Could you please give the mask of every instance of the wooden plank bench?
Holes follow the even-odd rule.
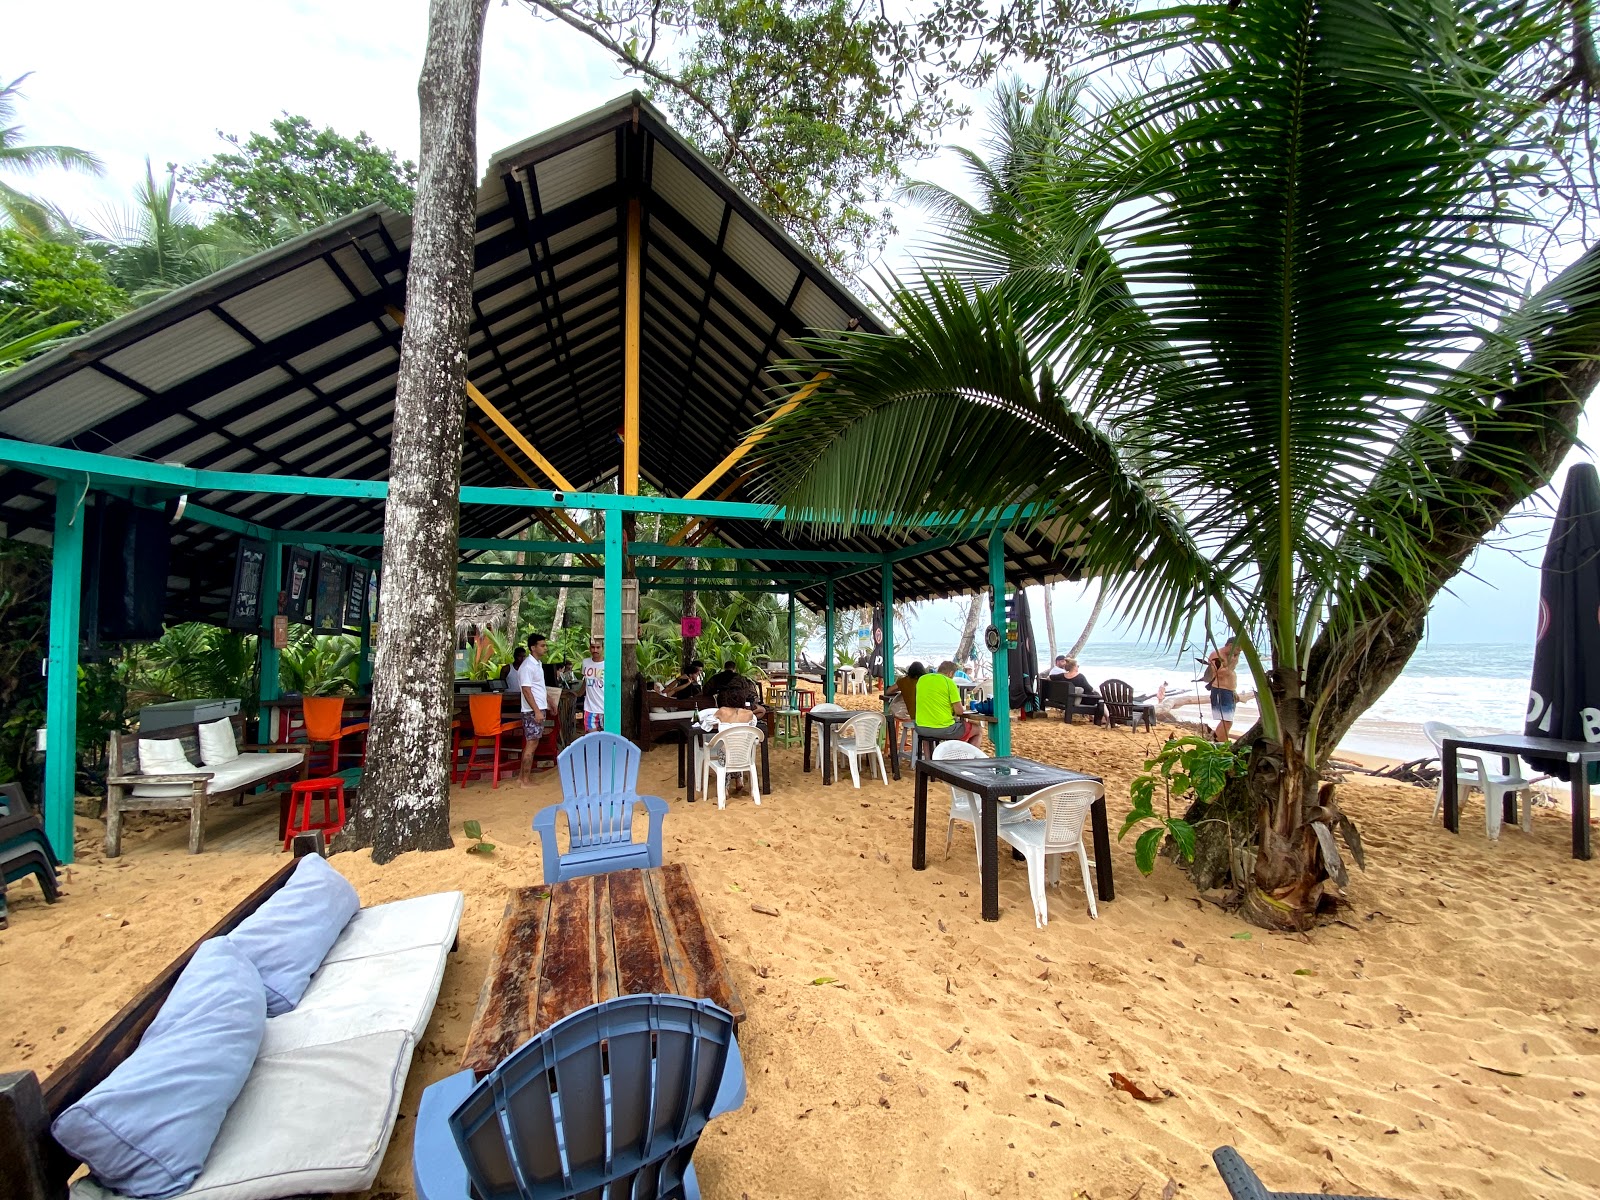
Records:
[[[706,921],[686,867],[675,862],[661,868],[627,870],[569,880],[554,885],[517,889],[508,902],[461,1061],[462,1066],[484,1076],[530,1037],[564,1017],[600,1001],[630,994],[665,993],[712,1000],[742,1022],[745,1012],[713,932]]]

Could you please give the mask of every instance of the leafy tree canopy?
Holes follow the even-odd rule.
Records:
[[[0,229],[0,311],[29,310],[39,315],[40,323],[77,322],[79,330],[87,330],[110,320],[128,307],[127,296],[108,279],[104,266],[83,244],[41,240],[14,229]]]
[[[409,160],[400,160],[393,150],[377,146],[365,131],[350,139],[330,128],[316,130],[305,116],[286,115],[271,122],[271,134],[253,133],[246,138],[218,132],[232,148],[179,172],[184,198],[217,206],[220,219],[257,244],[270,245],[379,201],[408,213],[412,207],[417,167]]]

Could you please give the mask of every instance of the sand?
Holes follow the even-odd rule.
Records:
[[[825,788],[800,772],[798,749],[774,751],[774,791],[758,809],[746,798],[685,805],[670,747],[646,756],[641,779],[670,802],[665,854],[688,864],[750,1015],[740,1034],[750,1079],[746,1108],[713,1124],[695,1158],[709,1200],[824,1196],[1031,1197],[1156,1200],[1173,1180],[1172,1194],[1214,1200],[1225,1194],[1208,1157],[1217,1144],[1238,1145],[1273,1188],[1423,1198],[1600,1196],[1600,985],[1596,984],[1597,864],[1571,860],[1566,822],[1541,809],[1530,837],[1511,827],[1490,845],[1469,806],[1459,838],[1427,822],[1433,795],[1415,787],[1351,779],[1341,798],[1366,835],[1371,869],[1355,878],[1343,919],[1303,937],[1266,934],[1201,901],[1166,861],[1146,880],[1132,868],[1131,842],[1115,845],[1118,897],[1091,922],[1073,873],[1050,898],[1050,925],[1034,927],[1022,866],[1002,855],[1001,921],[981,922],[974,850],[964,826],[943,860],[943,796],[935,791],[929,871],[910,870],[911,781]],[[269,810],[215,810],[206,854],[184,855],[182,825],[135,816],[121,860],[102,859],[96,822],[80,822],[80,855],[60,904],[47,908],[31,885],[13,886],[11,930],[0,933],[1,1067],[49,1071],[181,949],[275,868]],[[455,798],[455,819],[479,818],[496,853],[409,854],[380,869],[362,852],[332,858],[369,904],[451,887],[468,893],[459,945],[411,1074],[398,1127],[371,1196],[410,1196],[411,1119],[422,1087],[456,1069],[506,890],[541,878],[530,818],[557,793],[547,776],[530,790],[477,784]],[[1105,775],[1115,831],[1140,758],[1161,736],[1047,721],[1019,725],[1016,752]],[[1161,1101],[1146,1104],[1110,1086],[1115,1071]]]

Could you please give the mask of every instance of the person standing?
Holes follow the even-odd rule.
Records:
[[[535,749],[543,736],[550,713],[550,708],[543,665],[548,643],[543,634],[535,633],[528,637],[529,653],[517,671],[516,676],[521,696],[521,715],[524,738],[524,744],[519,767],[519,786],[526,786],[530,777]]]
[[[580,663],[584,692],[583,729],[585,733],[603,730],[605,706],[604,697],[605,673],[603,640],[591,637],[589,647],[589,654]]]
[[[1208,684],[1211,713],[1215,726],[1214,740],[1228,746],[1237,700],[1237,682],[1236,667],[1241,652],[1234,635],[1230,635],[1222,647],[1212,651],[1206,662],[1212,675]]]

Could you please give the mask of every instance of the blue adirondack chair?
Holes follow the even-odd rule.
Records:
[[[413,1144],[413,1179],[419,1200],[561,1200],[581,1196],[628,1196],[636,1200],[699,1199],[691,1157],[708,1120],[742,1106],[745,1098],[744,1070],[730,1014],[711,1002],[670,995],[632,995],[598,1003],[565,1018],[529,1040],[478,1083],[469,1069],[429,1086],[421,1097]]]
[[[1334,1196],[1318,1193],[1294,1193],[1269,1191],[1234,1148],[1225,1146],[1214,1150],[1213,1158],[1223,1182],[1227,1187],[1233,1200],[1360,1200],[1356,1197],[1340,1195]]]
[[[541,841],[545,883],[550,884],[573,878],[631,868],[660,867],[662,862],[662,825],[669,806],[659,797],[637,795],[640,749],[630,741],[614,733],[595,732],[580,737],[559,754],[557,764],[563,792],[562,802],[537,812],[532,824]],[[633,841],[633,808],[642,803],[650,817],[647,842]],[[556,814],[566,814],[570,845],[565,855],[560,852],[556,834]]]

